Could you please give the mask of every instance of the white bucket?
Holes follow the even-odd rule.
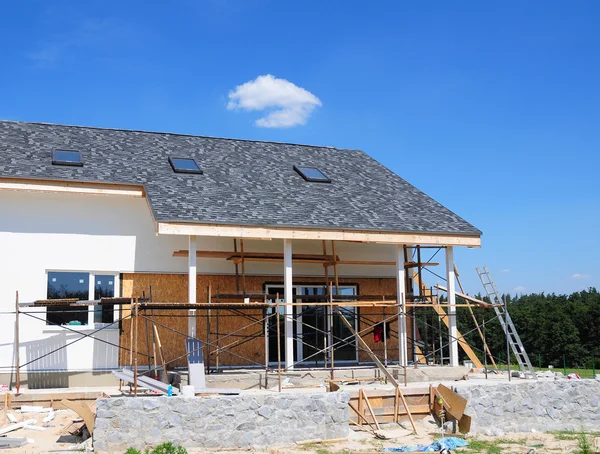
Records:
[[[194,386],[188,385],[184,385],[186,386],[182,386],[181,391],[183,397],[194,397],[195,395],[195,390]]]

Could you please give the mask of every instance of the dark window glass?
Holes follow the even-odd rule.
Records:
[[[115,281],[114,275],[96,275],[94,284],[94,300],[99,300],[102,298],[110,298],[114,297],[115,293],[114,289]],[[94,307],[94,323],[112,323],[114,320],[114,305],[110,304],[104,304],[102,305],[98,305]]]
[[[75,298],[79,300],[89,300],[89,273],[65,272],[48,272],[48,282],[47,299],[58,299]],[[49,306],[47,309],[47,324],[52,325],[88,325],[88,310],[87,306],[76,307],[70,306]]]
[[[294,170],[302,176],[306,181],[313,182],[321,182],[330,183],[331,181],[322,171],[317,168],[313,167],[302,167],[294,166]]]
[[[201,175],[202,171],[199,166],[194,159],[188,158],[169,158],[169,161],[174,171],[180,173],[197,173]]]
[[[55,150],[53,153],[53,164],[58,165],[63,165],[82,166],[83,164],[81,157],[80,151],[60,150]]]

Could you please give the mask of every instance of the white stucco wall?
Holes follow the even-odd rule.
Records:
[[[187,258],[173,258],[173,250],[188,248],[187,236],[158,236],[145,199],[116,196],[103,196],[6,191],[0,191],[0,307],[2,322],[0,333],[0,372],[10,370],[14,363],[14,315],[5,314],[14,310],[15,292],[19,290],[20,302],[46,298],[48,271],[86,271],[100,273],[145,272],[187,272]],[[82,371],[117,367],[118,349],[89,337],[29,365],[28,370],[74,370]],[[56,348],[82,336],[46,326],[45,322],[22,315],[20,319],[20,364],[24,364]],[[341,259],[394,261],[394,246],[377,244],[336,243],[337,253]],[[390,277],[394,275],[394,266],[339,266],[339,276],[363,277],[368,276]],[[234,263],[221,259],[198,258],[198,273],[234,273]],[[283,263],[259,262],[247,262],[246,273],[282,276]],[[224,238],[198,238],[198,250],[233,250],[233,240]],[[283,252],[282,240],[267,241],[245,241],[245,250],[260,252]],[[292,245],[295,253],[322,253],[322,243],[318,241],[297,241]],[[294,275],[323,275],[323,267],[318,264],[294,264]],[[118,345],[118,330],[110,328],[101,335],[106,340]],[[44,309],[36,308],[39,318],[45,319]],[[84,333],[91,333],[91,328],[78,328]]]

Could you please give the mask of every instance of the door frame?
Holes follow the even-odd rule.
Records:
[[[296,340],[301,336],[303,327],[302,314],[297,316],[293,314],[296,331],[295,346],[298,364],[309,364],[314,362],[313,360],[304,361],[303,356],[303,343]],[[305,288],[324,288],[323,284],[307,282],[308,283],[293,284],[292,288],[296,290],[296,297],[299,293],[300,289]],[[358,344],[355,339],[355,355],[354,359],[348,360],[335,360],[335,363],[342,364],[350,364],[359,362],[358,348]],[[264,284],[265,293],[269,295],[269,288],[282,288],[284,283],[278,283],[270,282]],[[324,303],[326,318],[326,328],[329,333],[331,329],[329,313],[330,307]],[[359,288],[358,284],[341,284],[339,289],[346,288],[350,288],[354,289],[354,294],[358,295]],[[355,330],[358,326],[359,314],[355,306],[354,310]],[[268,365],[276,365],[277,361],[269,361]],[[285,302],[285,298],[279,298],[280,304]],[[324,359],[316,362],[321,365],[324,364]],[[300,298],[295,298],[294,302],[302,302]],[[300,306],[292,306],[295,308],[301,308],[302,313],[304,309]]]

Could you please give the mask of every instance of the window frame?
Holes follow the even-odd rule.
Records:
[[[293,168],[304,180],[308,182],[323,183],[331,183],[332,181],[321,169],[315,166],[298,166],[294,165]],[[305,174],[302,169],[313,169],[317,171],[322,174],[324,178],[316,178],[310,177]]]
[[[100,305],[88,306],[88,320],[87,325],[60,325],[47,324],[47,307],[45,317],[45,326],[44,331],[64,331],[63,326],[67,326],[72,330],[94,330],[105,327],[108,325],[113,325],[104,329],[108,330],[119,330],[119,306],[114,304],[113,311],[113,323],[107,323],[95,322],[95,313],[103,307]],[[46,294],[46,300],[48,297],[47,289],[48,285],[49,273],[88,273],[88,300],[92,302],[95,292],[95,284],[97,275],[114,277],[114,297],[120,297],[120,273],[113,271],[96,271],[68,269],[49,269],[45,271]]]
[[[52,165],[69,166],[79,167],[83,167],[84,163],[83,156],[82,152],[80,150],[76,150],[57,148],[58,149],[53,149],[52,154]],[[57,159],[56,152],[71,152],[78,153],[79,157],[79,162],[67,161]]]
[[[175,173],[192,174],[203,174],[202,167],[198,163],[195,158],[189,157],[181,157],[169,156],[168,159],[170,164],[172,168]],[[189,160],[193,161],[196,166],[197,166],[198,170],[184,169],[178,169],[174,161],[174,160]]]

